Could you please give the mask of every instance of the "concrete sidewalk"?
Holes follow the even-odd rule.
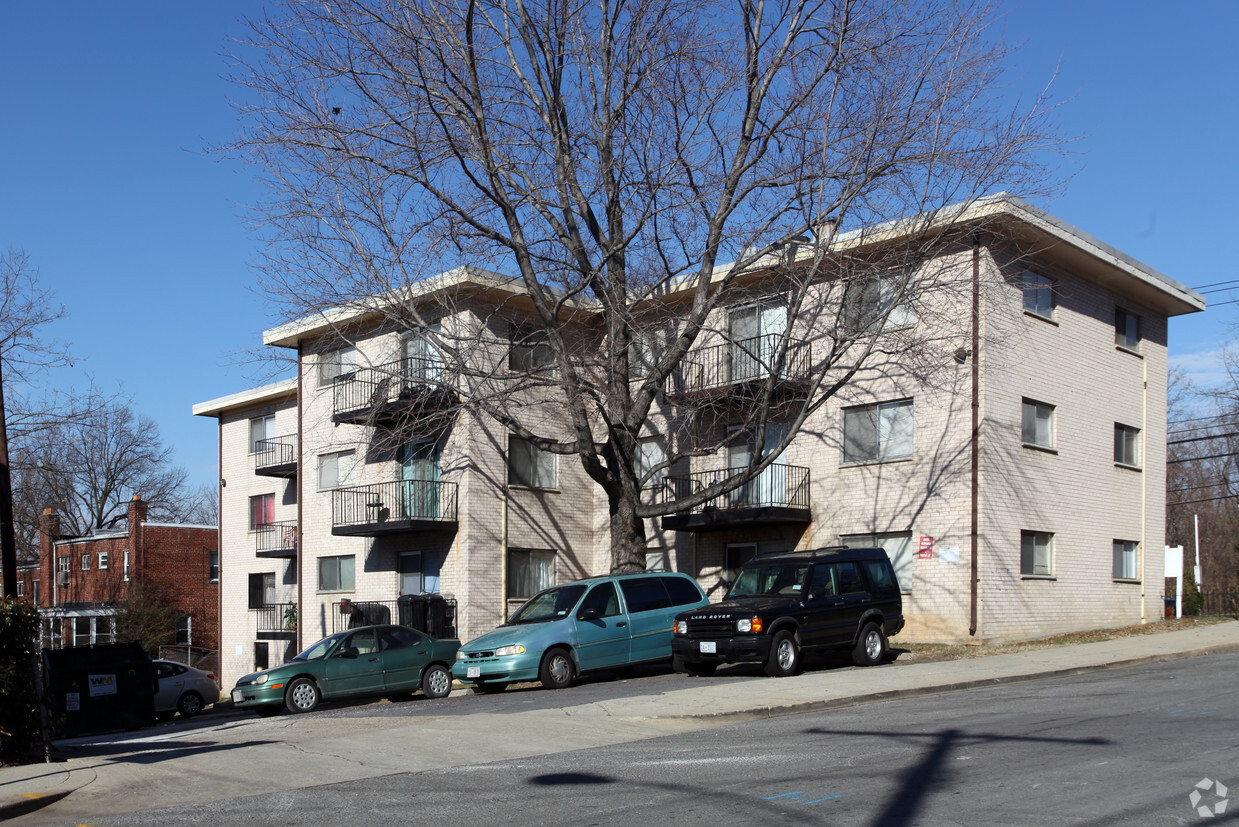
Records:
[[[545,710],[482,712],[470,715],[397,717],[376,715],[340,718],[286,715],[268,719],[224,715],[218,724],[192,730],[162,730],[87,749],[83,739],[58,743],[60,763],[0,768],[0,820],[12,818],[26,824],[73,823],[147,809],[267,793],[390,774],[472,765],[644,739],[745,720],[1019,681],[1076,674],[1230,651],[1239,651],[1239,621],[1192,629],[1031,651],[942,662],[901,662],[878,668],[817,671],[788,678],[745,681],[688,680],[681,688]]]

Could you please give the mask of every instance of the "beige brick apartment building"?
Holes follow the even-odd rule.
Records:
[[[949,228],[956,235],[919,272],[944,284],[913,307],[886,309],[884,323],[905,337],[900,359],[937,362],[929,372],[896,361],[862,373],[805,419],[776,463],[747,485],[701,505],[648,521],[649,565],[690,572],[717,598],[730,570],[752,555],[841,543],[884,545],[895,559],[905,594],[908,639],[991,641],[1142,621],[1161,615],[1168,317],[1204,310],[1200,295],[1015,197],[999,196],[977,202]],[[194,406],[220,422],[222,678],[225,684],[255,667],[281,662],[302,646],[339,627],[342,600],[374,604],[421,592],[450,594],[458,605],[458,632],[465,639],[499,624],[512,604],[543,586],[609,569],[607,502],[574,458],[544,455],[477,410],[451,407],[455,367],[439,362],[425,342],[360,309],[267,330],[263,342],[298,353],[297,378]],[[727,407],[752,365],[753,343],[782,322],[776,289],[763,296],[760,266],[743,301],[724,307],[692,357],[672,376],[642,435],[652,457],[697,428],[728,428]],[[520,283],[470,268],[434,278],[399,300],[447,306],[434,324],[461,337],[477,335],[473,378],[499,382],[537,367],[539,346],[523,334]],[[804,361],[791,357],[784,369],[789,395],[822,346],[825,328],[851,311],[824,288],[793,323]],[[761,446],[734,444],[722,451],[680,462],[650,479],[650,497],[699,488]],[[901,225],[830,239],[831,254],[864,255],[866,247],[901,242]],[[555,422],[556,404],[527,389],[524,408]],[[702,398],[714,414],[708,424],[683,412],[703,410]]]

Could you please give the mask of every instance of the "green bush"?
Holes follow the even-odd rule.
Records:
[[[31,744],[36,742],[39,736],[37,703],[33,670],[36,641],[39,628],[39,616],[37,610],[29,603],[11,598],[3,598],[0,602],[0,762],[11,763],[24,760]]]

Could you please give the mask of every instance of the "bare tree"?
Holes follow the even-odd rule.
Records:
[[[179,519],[187,523],[195,525],[217,526],[219,522],[219,489],[216,483],[203,483],[189,492],[179,513]]]
[[[1047,179],[1043,153],[1058,146],[1041,100],[1015,111],[999,106],[996,89],[1007,53],[987,29],[991,11],[982,3],[941,0],[782,0],[773,3],[649,0],[527,4],[505,0],[323,0],[252,24],[253,39],[238,49],[247,133],[232,147],[266,170],[271,196],[260,212],[270,235],[264,285],[292,318],[349,309],[386,315],[392,325],[424,335],[457,378],[454,390],[467,406],[544,450],[576,457],[608,498],[613,568],[640,567],[645,553],[645,519],[694,507],[738,488],[768,468],[812,412],[865,371],[912,373],[960,342],[929,342],[891,321],[891,314],[934,306],[936,293],[961,288],[961,276],[928,266],[940,251],[961,242],[958,233],[900,233],[901,242],[880,246],[856,237],[844,252],[831,245],[835,233],[901,219],[943,222],[943,209],[1001,188],[1032,195]],[[413,301],[432,275],[459,264],[509,273],[532,307],[534,329],[515,344],[547,367],[515,378],[478,356],[479,329],[449,331]],[[714,341],[743,344],[761,369],[739,430],[701,425],[713,413],[709,401],[684,402],[693,439],[668,440],[668,455],[655,469],[641,466],[638,439],[663,391],[682,379],[693,354]],[[768,447],[705,485],[656,499],[642,498],[642,484],[685,457],[719,450],[739,434]],[[781,314],[736,331],[715,322],[724,306],[773,291],[782,294]],[[802,358],[802,390],[791,400],[780,398],[778,378]],[[548,428],[545,408],[528,401],[553,396],[567,419]],[[815,327],[811,351],[797,338]]]
[[[185,483],[185,470],[171,465],[173,450],[163,444],[155,421],[136,414],[128,402],[112,402],[70,421],[49,426],[27,440],[23,447],[26,471],[23,478],[31,497],[45,498],[40,508],[54,505],[62,514],[62,525],[69,534],[83,535],[93,530],[110,528],[127,514],[128,502],[137,494],[147,502],[151,519],[178,520],[187,512],[192,501]]]

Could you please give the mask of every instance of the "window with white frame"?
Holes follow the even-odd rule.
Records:
[[[512,435],[509,438],[508,473],[508,484],[532,488],[543,488],[548,489],[557,487],[557,458],[555,454],[540,449],[525,439]]]
[[[843,462],[854,463],[906,459],[912,457],[913,443],[913,403],[911,399],[859,406],[843,410]]]
[[[355,555],[346,555],[318,558],[319,579],[318,592],[354,591]]]
[[[250,517],[248,530],[255,531],[269,528],[274,522],[275,495],[272,493],[252,496],[249,499],[249,511]]]
[[[209,560],[208,564],[209,572],[209,580],[212,582],[218,582],[220,574],[220,558],[218,549],[209,551]]]
[[[532,373],[552,370],[555,365],[555,357],[548,340],[547,331],[514,328],[510,334],[511,343],[508,362],[509,370],[515,373]]]
[[[175,644],[180,645],[192,645],[192,617],[189,615],[183,615],[177,618],[175,633]]]
[[[353,484],[355,477],[356,453],[353,449],[319,455],[318,460],[318,490],[328,490],[348,486]]]
[[[644,480],[641,487],[651,489],[661,486],[666,477],[666,468],[657,468],[666,460],[666,452],[661,439],[656,437],[639,439],[636,460],[636,472],[639,480]]]
[[[841,319],[844,330],[853,333],[859,333],[906,328],[915,324],[916,316],[908,302],[907,291],[910,279],[893,275],[878,277],[872,276],[858,277],[846,286],[841,312]]]
[[[508,599],[527,599],[537,593],[555,584],[555,552],[547,550],[513,549],[509,551],[508,562],[507,595]]]
[[[57,557],[57,571],[68,573],[71,569],[71,559],[69,555],[62,555]]]
[[[33,580],[31,584],[31,599],[36,605],[39,601],[40,595],[40,580]]]
[[[1047,319],[1053,320],[1055,305],[1054,282],[1048,277],[1030,270],[1025,270],[1022,277],[1023,307],[1025,312]]]
[[[1054,406],[1026,398],[1022,402],[1022,441],[1024,445],[1048,449],[1053,449],[1055,444],[1054,423]]]
[[[1114,464],[1136,468],[1140,468],[1140,430],[1136,428],[1115,422],[1114,433]]]
[[[356,348],[350,345],[320,354],[318,362],[318,386],[330,385],[339,379],[351,377],[357,368],[358,354]]]
[[[1044,532],[1024,531],[1021,534],[1021,575],[1028,577],[1049,577],[1053,575],[1053,534]]]
[[[98,568],[102,570],[108,569],[109,561],[109,552],[105,551],[98,552]]]
[[[92,643],[94,618],[90,617],[74,617],[72,621],[73,647],[83,647],[88,646]]]
[[[1113,545],[1113,578],[1117,580],[1137,580],[1137,557],[1138,543],[1133,541],[1114,540]]]
[[[90,560],[91,556],[90,553],[82,553],[80,560],[80,569],[85,571],[90,569]]]
[[[898,578],[901,591],[907,593],[912,592],[913,578],[912,562],[916,556],[916,550],[913,545],[912,531],[900,532],[844,535],[840,538],[842,544],[851,548],[880,547],[886,551]]]
[[[24,581],[20,580],[16,584],[16,596],[20,597],[24,597]]]
[[[249,450],[250,454],[259,452],[262,448],[259,443],[274,438],[275,415],[269,415],[249,419]]]
[[[1116,307],[1115,318],[1115,346],[1129,350],[1139,352],[1141,337],[1140,326],[1141,317],[1120,307]]]
[[[123,557],[123,579],[127,581],[130,575],[130,555],[129,551],[125,551]]]

